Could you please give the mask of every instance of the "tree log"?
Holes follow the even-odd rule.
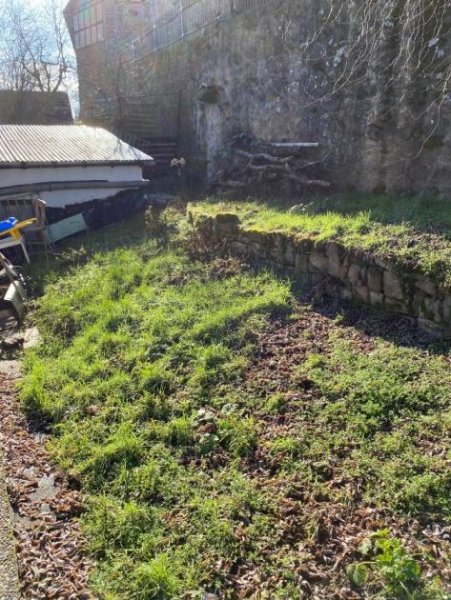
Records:
[[[317,187],[330,188],[332,184],[329,182],[322,180],[314,179],[310,179],[306,177],[300,176],[292,172],[289,173],[289,178],[293,181],[297,182],[305,186],[313,186]]]
[[[285,174],[288,178],[301,184],[305,186],[312,186],[328,188],[331,186],[331,183],[323,180],[315,179],[310,179],[304,176],[301,176],[296,173],[286,164],[285,166],[277,165],[260,165],[260,166],[249,164],[248,169],[259,172],[276,172]]]
[[[247,183],[240,181],[232,180],[228,180],[226,181],[220,181],[219,184],[222,187],[241,188],[245,187]]]
[[[288,150],[292,149],[293,150],[297,150],[305,148],[317,148],[321,145],[318,143],[309,143],[305,142],[291,143],[284,143],[264,142],[264,145],[275,148],[279,149]]]
[[[289,171],[288,164],[280,165],[275,164],[263,165],[255,165],[251,163],[247,166],[247,169],[254,171],[261,171],[259,172],[268,171],[273,171],[281,172],[287,174]]]
[[[236,149],[235,152],[238,155],[244,158],[246,158],[252,161],[257,160],[265,160],[268,162],[275,164],[285,164],[291,161],[294,157],[290,156],[282,158],[273,156],[265,153],[255,153],[255,154],[242,150]]]

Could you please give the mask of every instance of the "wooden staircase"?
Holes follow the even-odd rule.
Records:
[[[173,138],[158,137],[146,138],[141,138],[130,135],[122,135],[122,139],[133,146],[152,157],[155,161],[154,166],[152,169],[153,177],[156,174],[163,174],[169,170],[172,159],[178,158],[178,149],[177,140]]]

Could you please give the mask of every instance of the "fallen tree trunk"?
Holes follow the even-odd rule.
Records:
[[[275,164],[285,164],[289,162],[295,158],[291,156],[282,158],[274,156],[264,153],[258,153],[254,154],[240,149],[234,151],[239,156],[246,158],[252,161],[257,160],[265,160],[268,162]]]
[[[228,180],[226,181],[219,181],[219,185],[223,187],[238,188],[242,188],[246,186],[246,182],[233,180]]]
[[[270,147],[281,149],[289,151],[292,150],[296,150],[310,148],[318,148],[320,143],[306,143],[302,142],[296,143],[281,143],[265,142],[264,144]]]
[[[327,188],[331,187],[331,183],[324,180],[316,179],[310,179],[304,176],[299,175],[294,172],[288,165],[284,166],[278,165],[260,165],[260,166],[249,164],[248,169],[258,172],[276,172],[286,174],[289,178],[291,180],[306,186],[313,186]]]
[[[317,179],[309,179],[303,176],[299,176],[292,172],[290,172],[288,177],[292,180],[305,186],[310,186],[326,188],[330,188],[332,184],[328,181]]]

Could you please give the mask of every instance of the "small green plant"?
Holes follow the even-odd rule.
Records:
[[[384,598],[390,598],[398,600],[410,600],[426,598],[422,593],[423,586],[421,578],[421,569],[419,564],[415,559],[404,547],[400,540],[389,536],[389,530],[381,530],[363,542],[358,551],[368,559],[348,566],[347,573],[350,580],[356,587],[367,587],[385,593]]]
[[[233,456],[240,457],[248,456],[256,447],[257,435],[255,421],[251,417],[241,418],[235,415],[231,415],[218,421],[219,431],[219,437],[223,445]]]
[[[285,395],[281,393],[276,393],[269,397],[265,404],[265,409],[268,413],[273,414],[278,414],[283,413],[286,408],[287,404],[287,400]]]
[[[146,211],[145,216],[145,221],[147,232],[150,238],[155,240],[161,244],[166,244],[168,241],[170,232],[174,225],[173,221],[169,216],[164,206],[156,204],[152,204]]]
[[[178,585],[177,579],[174,575],[170,559],[166,554],[159,554],[149,562],[138,565],[132,572],[132,582],[133,597],[137,600],[167,600],[170,598],[174,598],[177,591]]]
[[[301,445],[299,441],[291,437],[281,437],[276,439],[271,443],[270,450],[271,454],[279,459],[288,458],[292,459],[300,455]]]

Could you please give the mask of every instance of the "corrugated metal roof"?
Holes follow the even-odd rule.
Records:
[[[151,157],[121,140],[103,128],[80,125],[54,125],[50,126],[30,125],[0,125],[0,167],[25,166],[47,166],[112,164],[133,164],[152,161]]]

